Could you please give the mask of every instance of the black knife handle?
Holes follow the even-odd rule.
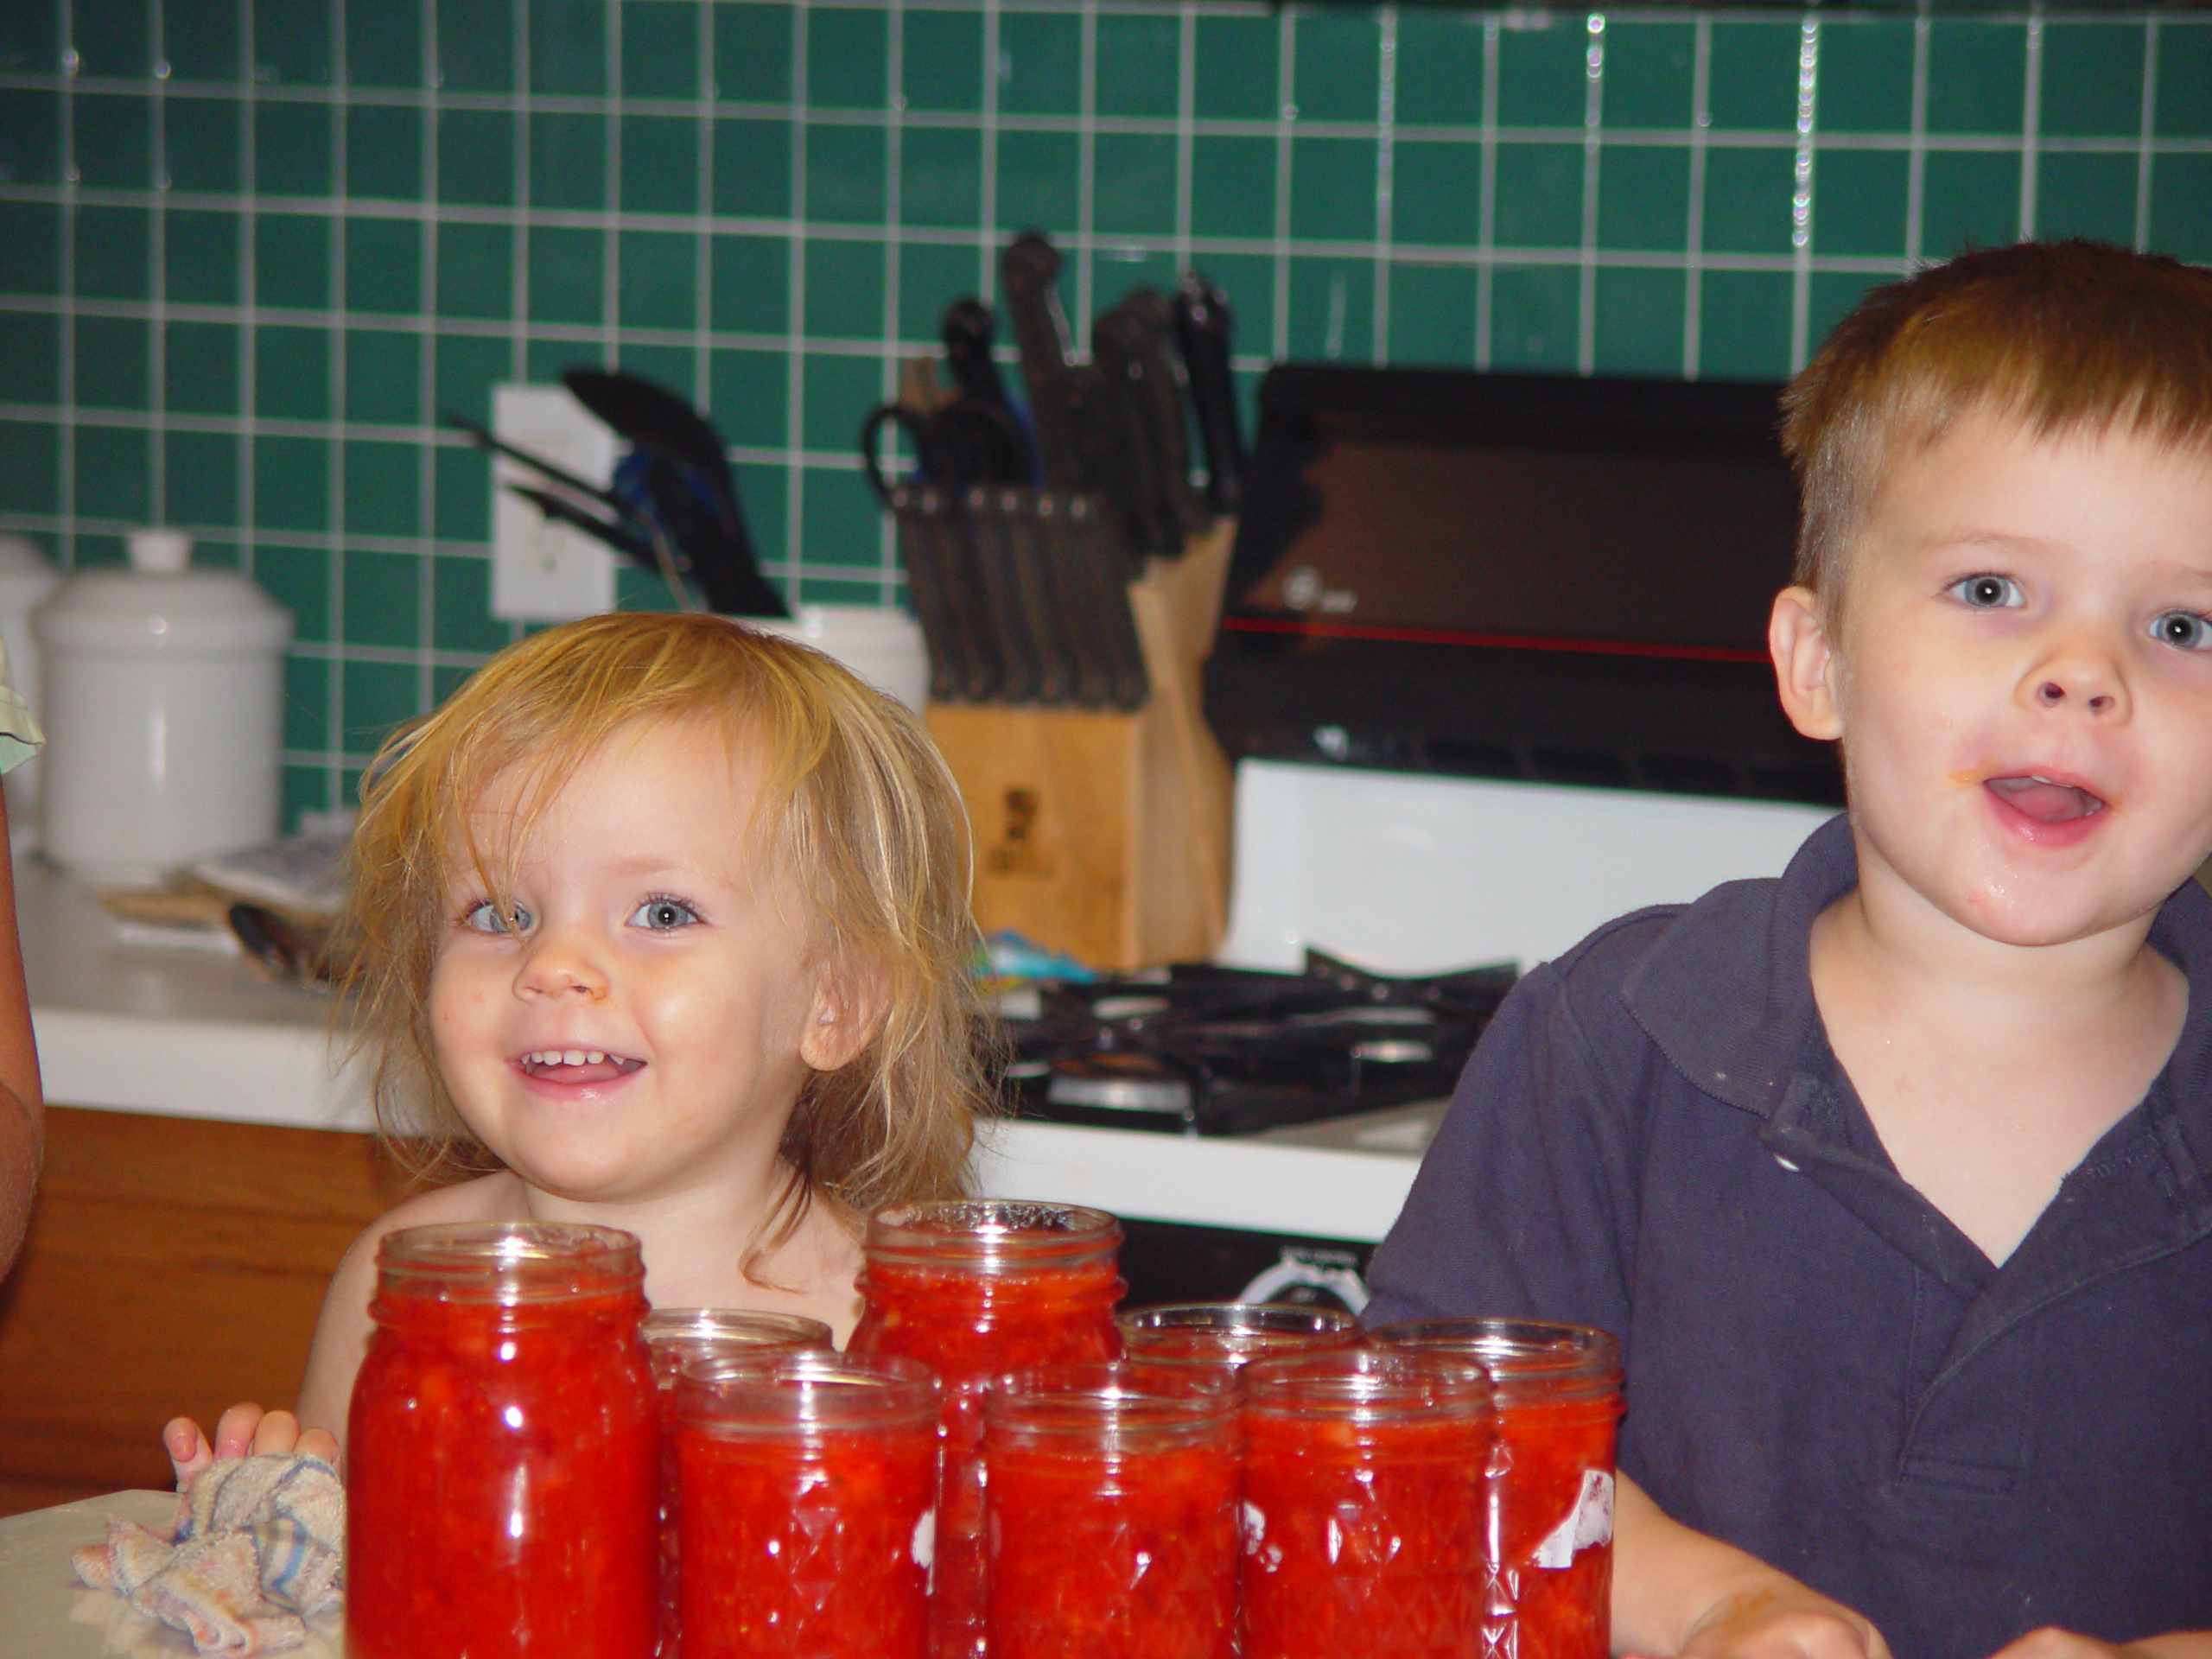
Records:
[[[1054,283],[1062,263],[1058,253],[1043,235],[1031,231],[1015,238],[1001,256],[1006,310],[1014,334],[1041,469],[1048,486],[1075,487],[1082,481],[1080,450],[1071,402],[1064,389],[1069,369],[1068,329]]]
[[[994,319],[988,308],[977,299],[969,296],[955,302],[943,315],[940,332],[948,372],[963,395],[973,401],[1004,408],[1007,402],[1001,376],[991,353],[995,331]]]
[[[1091,336],[1096,433],[1103,464],[1091,473],[1095,486],[1106,491],[1122,518],[1131,549],[1138,554],[1173,555],[1181,551],[1184,532],[1164,474],[1161,438],[1156,429],[1148,365],[1142,353],[1143,322],[1125,307],[1116,307],[1095,319]]]
[[[1245,458],[1237,423],[1231,359],[1232,316],[1222,291],[1194,270],[1185,275],[1173,299],[1176,332],[1185,365],[1208,474],[1207,499],[1217,512],[1234,514],[1240,505]]]

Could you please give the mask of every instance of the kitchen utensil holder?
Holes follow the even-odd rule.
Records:
[[[1226,929],[1231,823],[1232,770],[1202,716],[1200,671],[1211,647],[1236,524],[1225,518],[1191,542],[1180,558],[1147,560],[1139,575],[1116,584],[1136,643],[1142,690],[1131,707],[1006,702],[936,696],[926,721],[961,789],[975,835],[974,909],[986,931],[1007,929],[1100,969],[1122,970],[1211,957]],[[913,531],[942,525],[917,502],[913,514],[900,513],[901,547],[912,552]],[[937,660],[931,620],[917,582],[916,606]],[[942,542],[923,550],[924,560],[944,553]],[[940,631],[954,624],[940,612]]]

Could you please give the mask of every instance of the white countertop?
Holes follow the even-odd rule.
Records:
[[[110,918],[81,886],[33,857],[16,863],[18,912],[46,1097],[57,1104],[360,1131],[371,1125],[364,1068],[333,1066],[333,1002],[271,982],[247,958],[118,943]],[[1339,1149],[1279,1141],[1188,1138],[1023,1122],[996,1126],[978,1154],[978,1184],[986,1193],[1094,1205],[1122,1216],[1366,1241],[1380,1239],[1401,1206],[1417,1161],[1402,1134],[1384,1133],[1371,1149]]]

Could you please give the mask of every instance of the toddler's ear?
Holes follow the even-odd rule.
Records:
[[[890,973],[879,963],[848,958],[830,964],[822,971],[800,1046],[801,1058],[815,1071],[834,1071],[852,1062],[880,1030],[889,1011],[891,989]]]
[[[1818,602],[1811,589],[1794,586],[1779,592],[1773,603],[1769,626],[1769,648],[1776,669],[1780,701],[1793,726],[1802,734],[1820,741],[1840,738],[1842,728],[1834,683],[1835,659],[1833,641],[1820,618]]]

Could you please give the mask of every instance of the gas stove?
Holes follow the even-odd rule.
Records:
[[[1002,1071],[1007,1093],[1018,1114],[1064,1122],[1206,1135],[1245,1135],[1447,1096],[1484,1027],[1516,976],[1510,964],[1413,977],[1382,975],[1309,950],[1303,972],[1287,973],[1195,963],[1089,982],[1044,982],[1007,1009],[1004,1023],[1012,1053]]]

